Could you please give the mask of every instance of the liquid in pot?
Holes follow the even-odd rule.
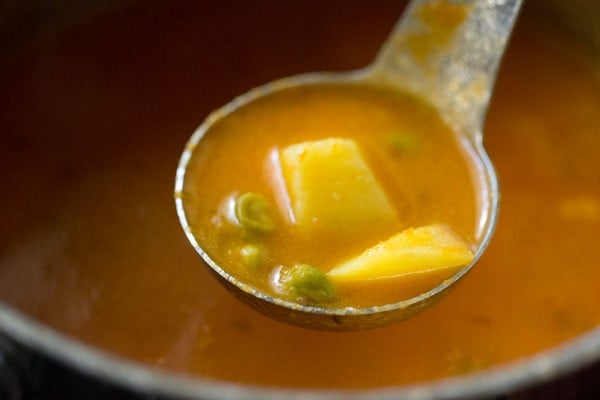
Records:
[[[241,304],[217,284],[186,241],[175,216],[172,195],[174,171],[183,143],[208,111],[255,84],[310,69],[354,69],[368,61],[389,29],[379,28],[384,15],[370,15],[358,5],[347,10],[374,36],[373,46],[345,46],[330,31],[329,21],[340,11],[328,5],[318,12],[302,11],[300,5],[279,8],[290,16],[289,29],[300,35],[303,18],[311,17],[315,28],[297,40],[315,44],[301,56],[289,52],[277,36],[286,23],[267,20],[257,31],[243,13],[253,13],[248,4],[227,12],[217,7],[212,18],[206,17],[204,6],[189,2],[176,11],[165,5],[140,5],[73,30],[8,62],[0,80],[1,176],[3,195],[0,199],[0,298],[23,312],[71,336],[112,353],[164,369],[236,382],[296,387],[343,388],[392,386],[466,373],[532,355],[600,325],[600,247],[596,244],[600,233],[600,134],[600,86],[597,67],[578,47],[527,15],[520,22],[502,67],[486,125],[486,145],[499,174],[502,196],[501,213],[496,234],[484,257],[451,294],[433,308],[409,320],[378,330],[341,334],[310,331],[270,320]],[[228,36],[223,22],[242,31],[256,47],[233,43],[240,37]],[[228,42],[238,53],[220,60],[208,59]],[[389,28],[400,11],[389,5]]]

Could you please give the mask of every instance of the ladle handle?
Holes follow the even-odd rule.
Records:
[[[370,70],[373,78],[412,92],[434,106],[454,128],[465,134],[474,142],[482,141],[482,127],[501,58],[523,0],[473,0],[461,1],[439,0],[413,0],[383,46]]]

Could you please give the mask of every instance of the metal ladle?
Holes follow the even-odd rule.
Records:
[[[481,256],[489,243],[496,224],[499,200],[499,193],[495,171],[483,147],[483,124],[501,58],[523,0],[482,0],[460,1],[438,0],[414,0],[409,5],[373,63],[365,69],[344,73],[314,73],[285,78],[254,89],[238,97],[210,115],[191,137],[181,157],[176,174],[175,191],[177,213],[188,240],[224,285],[239,298],[265,314],[296,325],[323,330],[343,331],[364,329],[386,325],[409,317],[426,308],[441,298],[468,272]],[[411,93],[432,105],[463,140],[478,169],[481,211],[477,231],[479,241],[473,262],[433,289],[409,299],[386,305],[364,308],[349,307],[336,309],[303,305],[268,295],[233,277],[205,252],[192,232],[184,204],[186,197],[182,195],[185,185],[187,167],[194,151],[209,128],[216,122],[242,106],[279,90],[297,86],[332,82],[337,83],[346,82],[385,85],[400,91]]]

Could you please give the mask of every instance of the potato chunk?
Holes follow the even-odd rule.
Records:
[[[324,233],[338,235],[346,235],[350,232],[369,231],[392,225],[396,220],[396,213],[378,182],[361,155],[358,145],[350,139],[331,138],[323,140],[301,143],[284,148],[280,155],[281,168],[294,218],[294,222],[303,230],[310,233]]]
[[[340,281],[355,281],[397,277],[410,274],[429,272],[447,268],[459,268],[469,264],[473,259],[474,255],[468,243],[447,227],[443,225],[431,225],[417,228],[409,228],[370,248],[357,257],[333,268],[328,274],[333,279]]]

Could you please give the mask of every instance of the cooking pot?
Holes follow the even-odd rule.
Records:
[[[0,399],[87,398],[188,398],[211,399],[394,399],[401,398],[418,399],[495,398],[520,394],[563,393],[564,398],[589,398],[600,395],[600,329],[595,329],[549,350],[515,362],[468,375],[399,387],[354,391],[294,390],[243,385],[161,371],[100,350],[53,329],[10,304],[0,302]],[[251,52],[244,53],[244,46],[231,44],[244,40],[247,24],[237,28],[229,25],[229,13],[248,13],[247,17],[262,23],[287,17],[271,11],[285,9],[276,2],[232,3],[206,4],[206,13],[212,17],[203,19],[198,23],[213,23],[211,32],[225,35],[222,39],[238,52],[238,65],[224,66],[225,72],[233,74],[228,82],[222,79],[214,85],[223,85],[215,96],[205,101],[205,110],[198,111],[198,123],[209,110],[223,104],[229,99],[255,85],[282,76],[313,70],[350,70],[363,66],[368,62],[402,10],[402,5],[395,2],[348,2],[324,3],[311,1],[289,7],[317,9],[322,7],[322,12],[309,14],[309,18],[330,18],[342,37],[348,37],[356,28],[356,20],[336,19],[336,8],[343,7],[355,10],[349,14],[356,16],[367,11],[373,13],[380,26],[360,26],[371,31],[353,37],[352,54],[334,53],[317,62],[313,56],[305,60],[301,56],[270,60],[274,67],[269,71],[250,71],[242,76],[234,74],[244,63],[244,57],[252,57]],[[141,6],[141,2],[131,0],[89,1],[9,1],[0,8],[0,67],[7,70],[15,66],[11,61],[16,55],[31,52],[43,52],[46,44],[73,28],[98,19],[120,18],[127,9]],[[600,11],[595,2],[540,2],[528,4],[526,12],[539,13],[553,23],[561,25],[592,51],[600,50],[600,36],[597,23]],[[290,31],[306,29],[307,21],[295,18],[286,26]],[[57,138],[55,150],[69,147],[76,137]],[[170,140],[174,147],[182,145],[184,137]],[[306,49],[306,44],[291,42],[289,46]],[[30,160],[14,159],[14,168]],[[186,100],[185,88],[181,88],[183,109]],[[220,57],[219,48],[214,46],[214,57]],[[207,81],[216,71],[207,69]],[[10,196],[5,186],[2,195]],[[1,240],[9,240],[6,232]],[[194,68],[200,64],[189,61]],[[260,41],[260,35],[251,37]],[[207,36],[206,41],[216,40]]]

